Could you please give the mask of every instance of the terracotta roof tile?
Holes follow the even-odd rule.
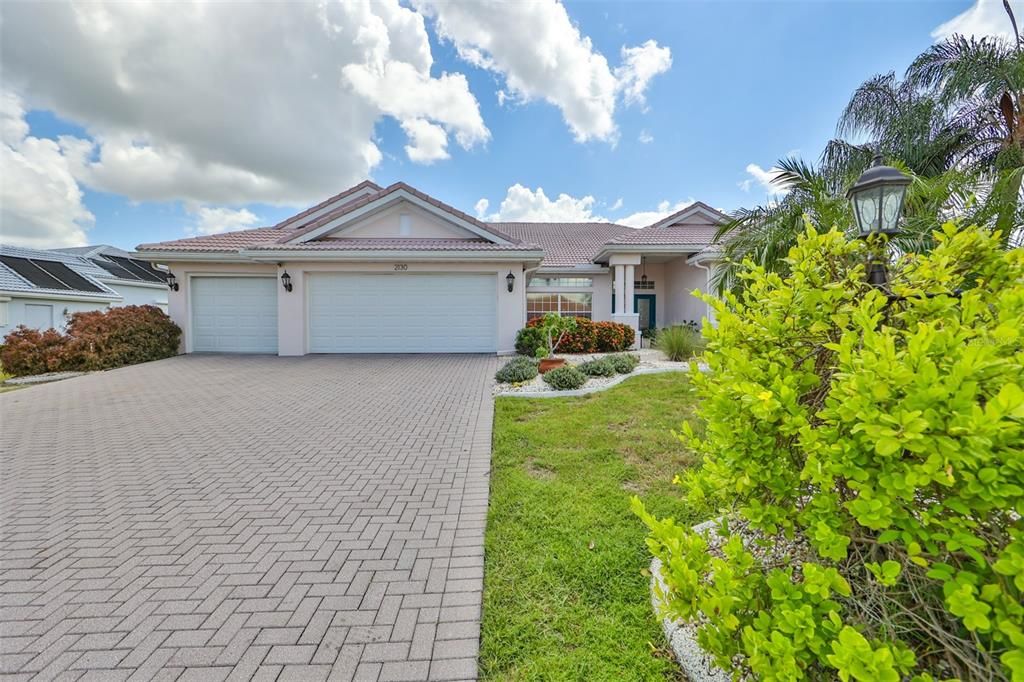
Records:
[[[200,252],[234,252],[244,248],[249,248],[258,244],[275,240],[281,233],[281,228],[265,227],[251,229],[155,243],[142,244],[137,247],[137,251],[177,251]]]
[[[654,226],[630,231],[619,236],[609,241],[608,245],[675,245],[686,246],[695,245],[703,247],[713,242],[719,226],[711,225],[679,225],[681,226],[658,227]]]
[[[551,223],[529,222],[499,222],[490,224],[511,237],[540,245],[546,251],[541,267],[572,267],[592,264],[594,257],[601,251],[604,244],[617,237],[639,231],[632,228],[612,223]]]
[[[272,251],[285,250],[342,251],[383,250],[387,249],[402,251],[509,251],[540,250],[539,246],[519,242],[508,244],[498,244],[482,239],[418,239],[372,238],[331,238],[300,243],[284,244],[276,242],[266,242],[254,246],[252,250],[268,250]]]
[[[305,210],[282,221],[274,226],[277,228],[289,227],[298,229],[304,225],[302,219],[322,208],[345,197],[364,189],[370,189],[375,193],[383,190],[380,186],[370,180],[366,180],[355,185]]]

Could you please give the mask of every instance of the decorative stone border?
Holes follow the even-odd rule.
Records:
[[[549,398],[582,396],[602,391],[617,385],[630,378],[641,375],[671,372],[682,372],[687,371],[689,365],[685,363],[679,367],[659,367],[638,369],[629,374],[620,375],[605,383],[589,387],[584,387],[579,389],[559,391],[554,390],[548,391],[530,391],[499,393],[495,394],[494,398],[505,397],[530,398]]]
[[[88,372],[79,372],[69,371],[67,372],[56,372],[12,378],[5,380],[2,385],[16,386],[37,384],[53,382],[85,375]]]
[[[696,640],[696,628],[693,624],[666,617],[662,618],[663,612],[663,604],[658,595],[659,590],[663,592],[668,590],[661,573],[662,561],[655,557],[650,564],[651,580],[651,601],[655,614],[662,619],[662,629],[686,678],[692,682],[730,682],[731,678],[730,674],[718,667],[714,661],[699,645]],[[694,526],[693,530],[700,532],[713,529],[716,521],[710,520]]]

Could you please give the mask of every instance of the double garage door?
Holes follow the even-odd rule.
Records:
[[[496,279],[495,275],[447,274],[307,273],[306,311],[309,353],[495,352],[496,348]],[[277,353],[278,347],[277,299],[279,283],[272,277],[192,277],[191,282],[192,314],[192,351],[200,352]]]

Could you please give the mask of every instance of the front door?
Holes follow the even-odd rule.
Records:
[[[641,331],[656,328],[656,319],[655,294],[636,294],[634,297],[634,307],[639,316],[639,328]]]

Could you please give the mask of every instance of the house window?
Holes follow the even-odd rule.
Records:
[[[641,280],[635,280],[634,285],[635,290],[655,290],[655,284],[654,280],[649,279],[645,281]]]
[[[563,316],[591,318],[592,312],[592,295],[588,293],[527,293],[527,320],[543,316],[549,313],[556,313]]]
[[[528,287],[554,287],[577,288],[588,288],[593,286],[593,279],[588,277],[532,277],[529,283]]]

